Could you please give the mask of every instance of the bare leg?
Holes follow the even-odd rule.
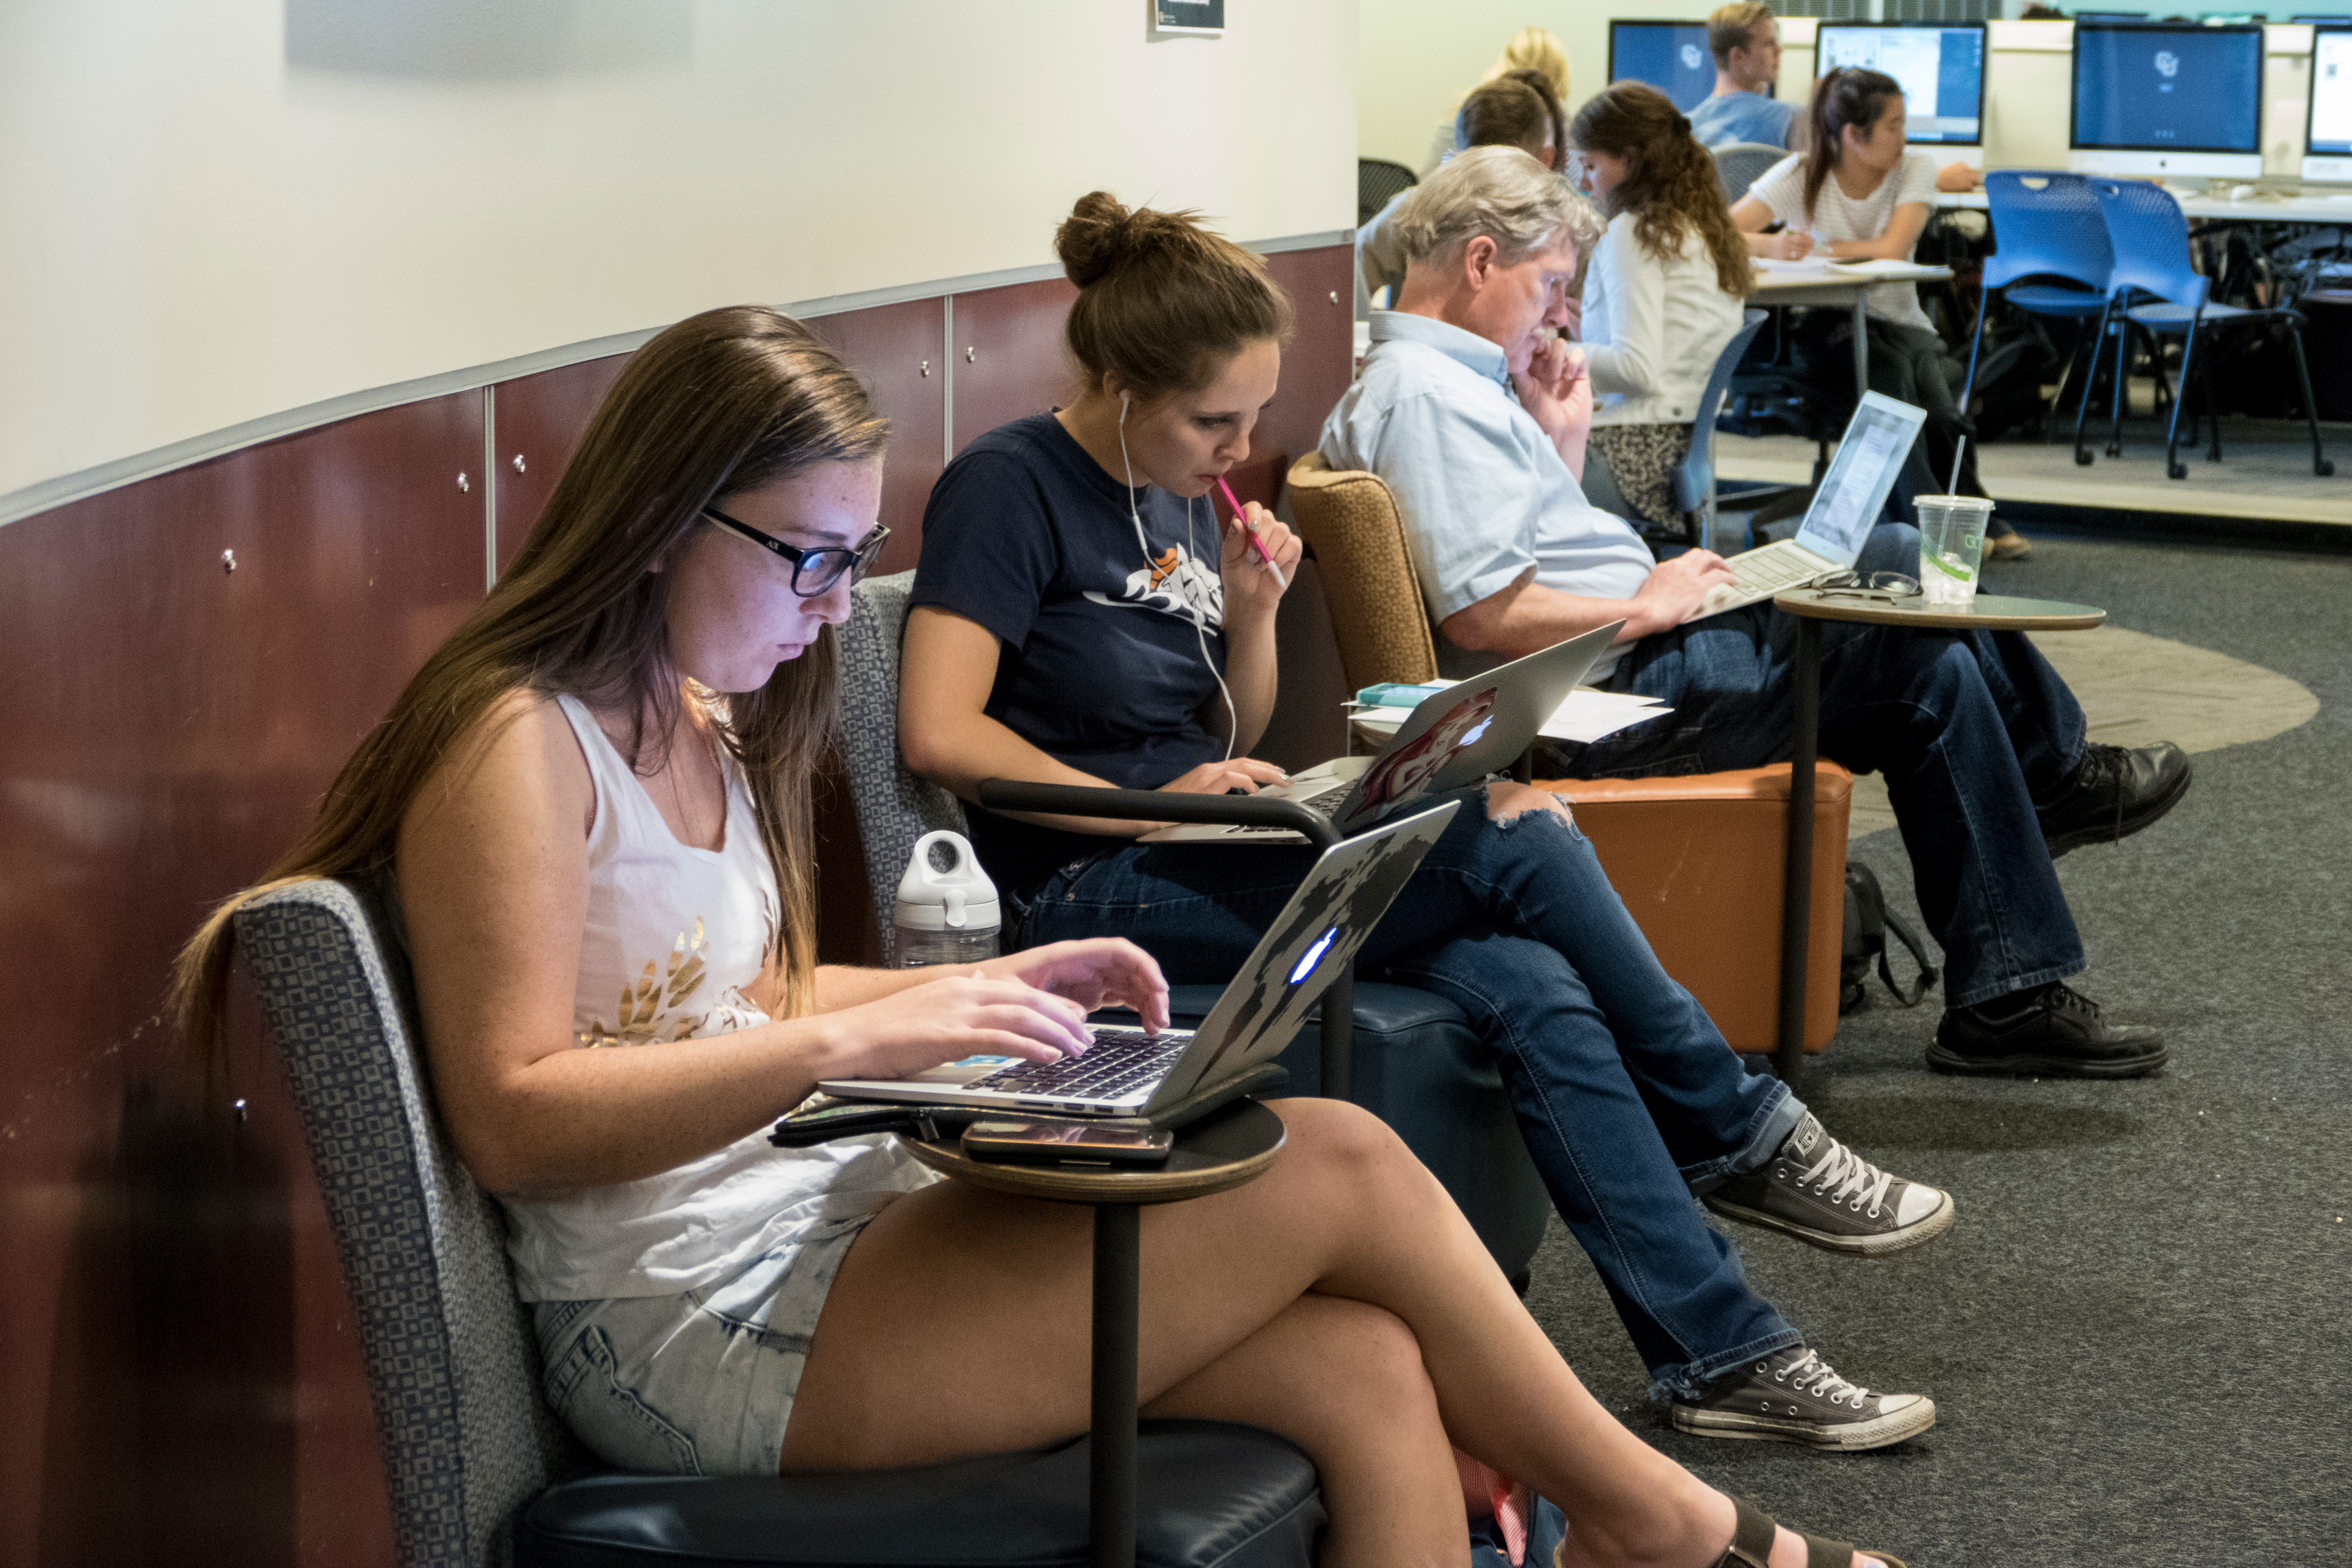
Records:
[[[1400,1541],[1448,1543],[1433,1556],[1384,1559],[1459,1563],[1465,1550],[1446,1440],[1556,1500],[1575,1522],[1571,1564],[1710,1563],[1731,1537],[1732,1505],[1625,1430],[1583,1388],[1521,1305],[1444,1191],[1381,1122],[1338,1101],[1281,1102],[1289,1144],[1265,1176],[1235,1192],[1143,1211],[1139,1384],[1146,1408],[1253,1421],[1297,1439],[1325,1471],[1334,1516],[1350,1516],[1339,1544],[1359,1539],[1357,1517]],[[949,1182],[902,1200],[876,1219],[845,1258],[819,1323],[785,1439],[784,1468],[798,1470],[904,1465],[1042,1444],[1083,1431],[1088,1412],[1089,1213],[1082,1207],[1008,1198]],[[1344,1385],[1371,1363],[1379,1421],[1359,1422]],[[1414,1377],[1382,1316],[1408,1330],[1423,1372]],[[1802,1546],[1784,1533],[1772,1561],[1801,1568]],[[1338,1313],[1351,1302],[1379,1312]]]

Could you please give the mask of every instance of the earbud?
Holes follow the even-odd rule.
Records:
[[[1121,395],[1121,407],[1120,423],[1122,426],[1127,416],[1129,404],[1131,400],[1131,395],[1123,391]]]

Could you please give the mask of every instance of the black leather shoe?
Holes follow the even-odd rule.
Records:
[[[2101,1018],[2099,1006],[2061,982],[1978,1006],[1947,1009],[1926,1055],[1930,1066],[1940,1071],[1968,1074],[2105,1078],[2127,1078],[2154,1072],[2169,1056],[2160,1031],[2146,1026],[2109,1026]]]
[[[2136,750],[2095,743],[2086,745],[2084,758],[2056,801],[2036,812],[2053,859],[2084,845],[2118,841],[2153,824],[2177,805],[2191,781],[2191,765],[2187,752],[2168,741]]]

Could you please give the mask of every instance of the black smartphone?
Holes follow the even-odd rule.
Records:
[[[1172,1146],[1172,1134],[1164,1131],[1133,1131],[1066,1121],[982,1121],[966,1127],[961,1142],[964,1152],[975,1159],[1006,1162],[1026,1162],[1089,1164],[1155,1164],[1166,1161]]]

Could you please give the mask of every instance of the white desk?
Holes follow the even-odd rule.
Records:
[[[1865,297],[1869,288],[1884,283],[1906,283],[1948,279],[1954,274],[1946,267],[1914,264],[1862,277],[1818,268],[1777,271],[1760,259],[1754,264],[1758,288],[1748,296],[1748,304],[1766,307],[1798,305],[1830,306],[1845,303],[1851,307],[1857,394],[1868,388]]]
[[[2208,195],[2188,195],[2174,192],[2186,217],[2209,221],[2326,225],[2352,224],[2352,193],[2284,198],[2266,195],[2240,201]],[[1982,191],[1961,193],[1938,193],[1934,205],[1940,209],[1988,210],[1989,201]]]

